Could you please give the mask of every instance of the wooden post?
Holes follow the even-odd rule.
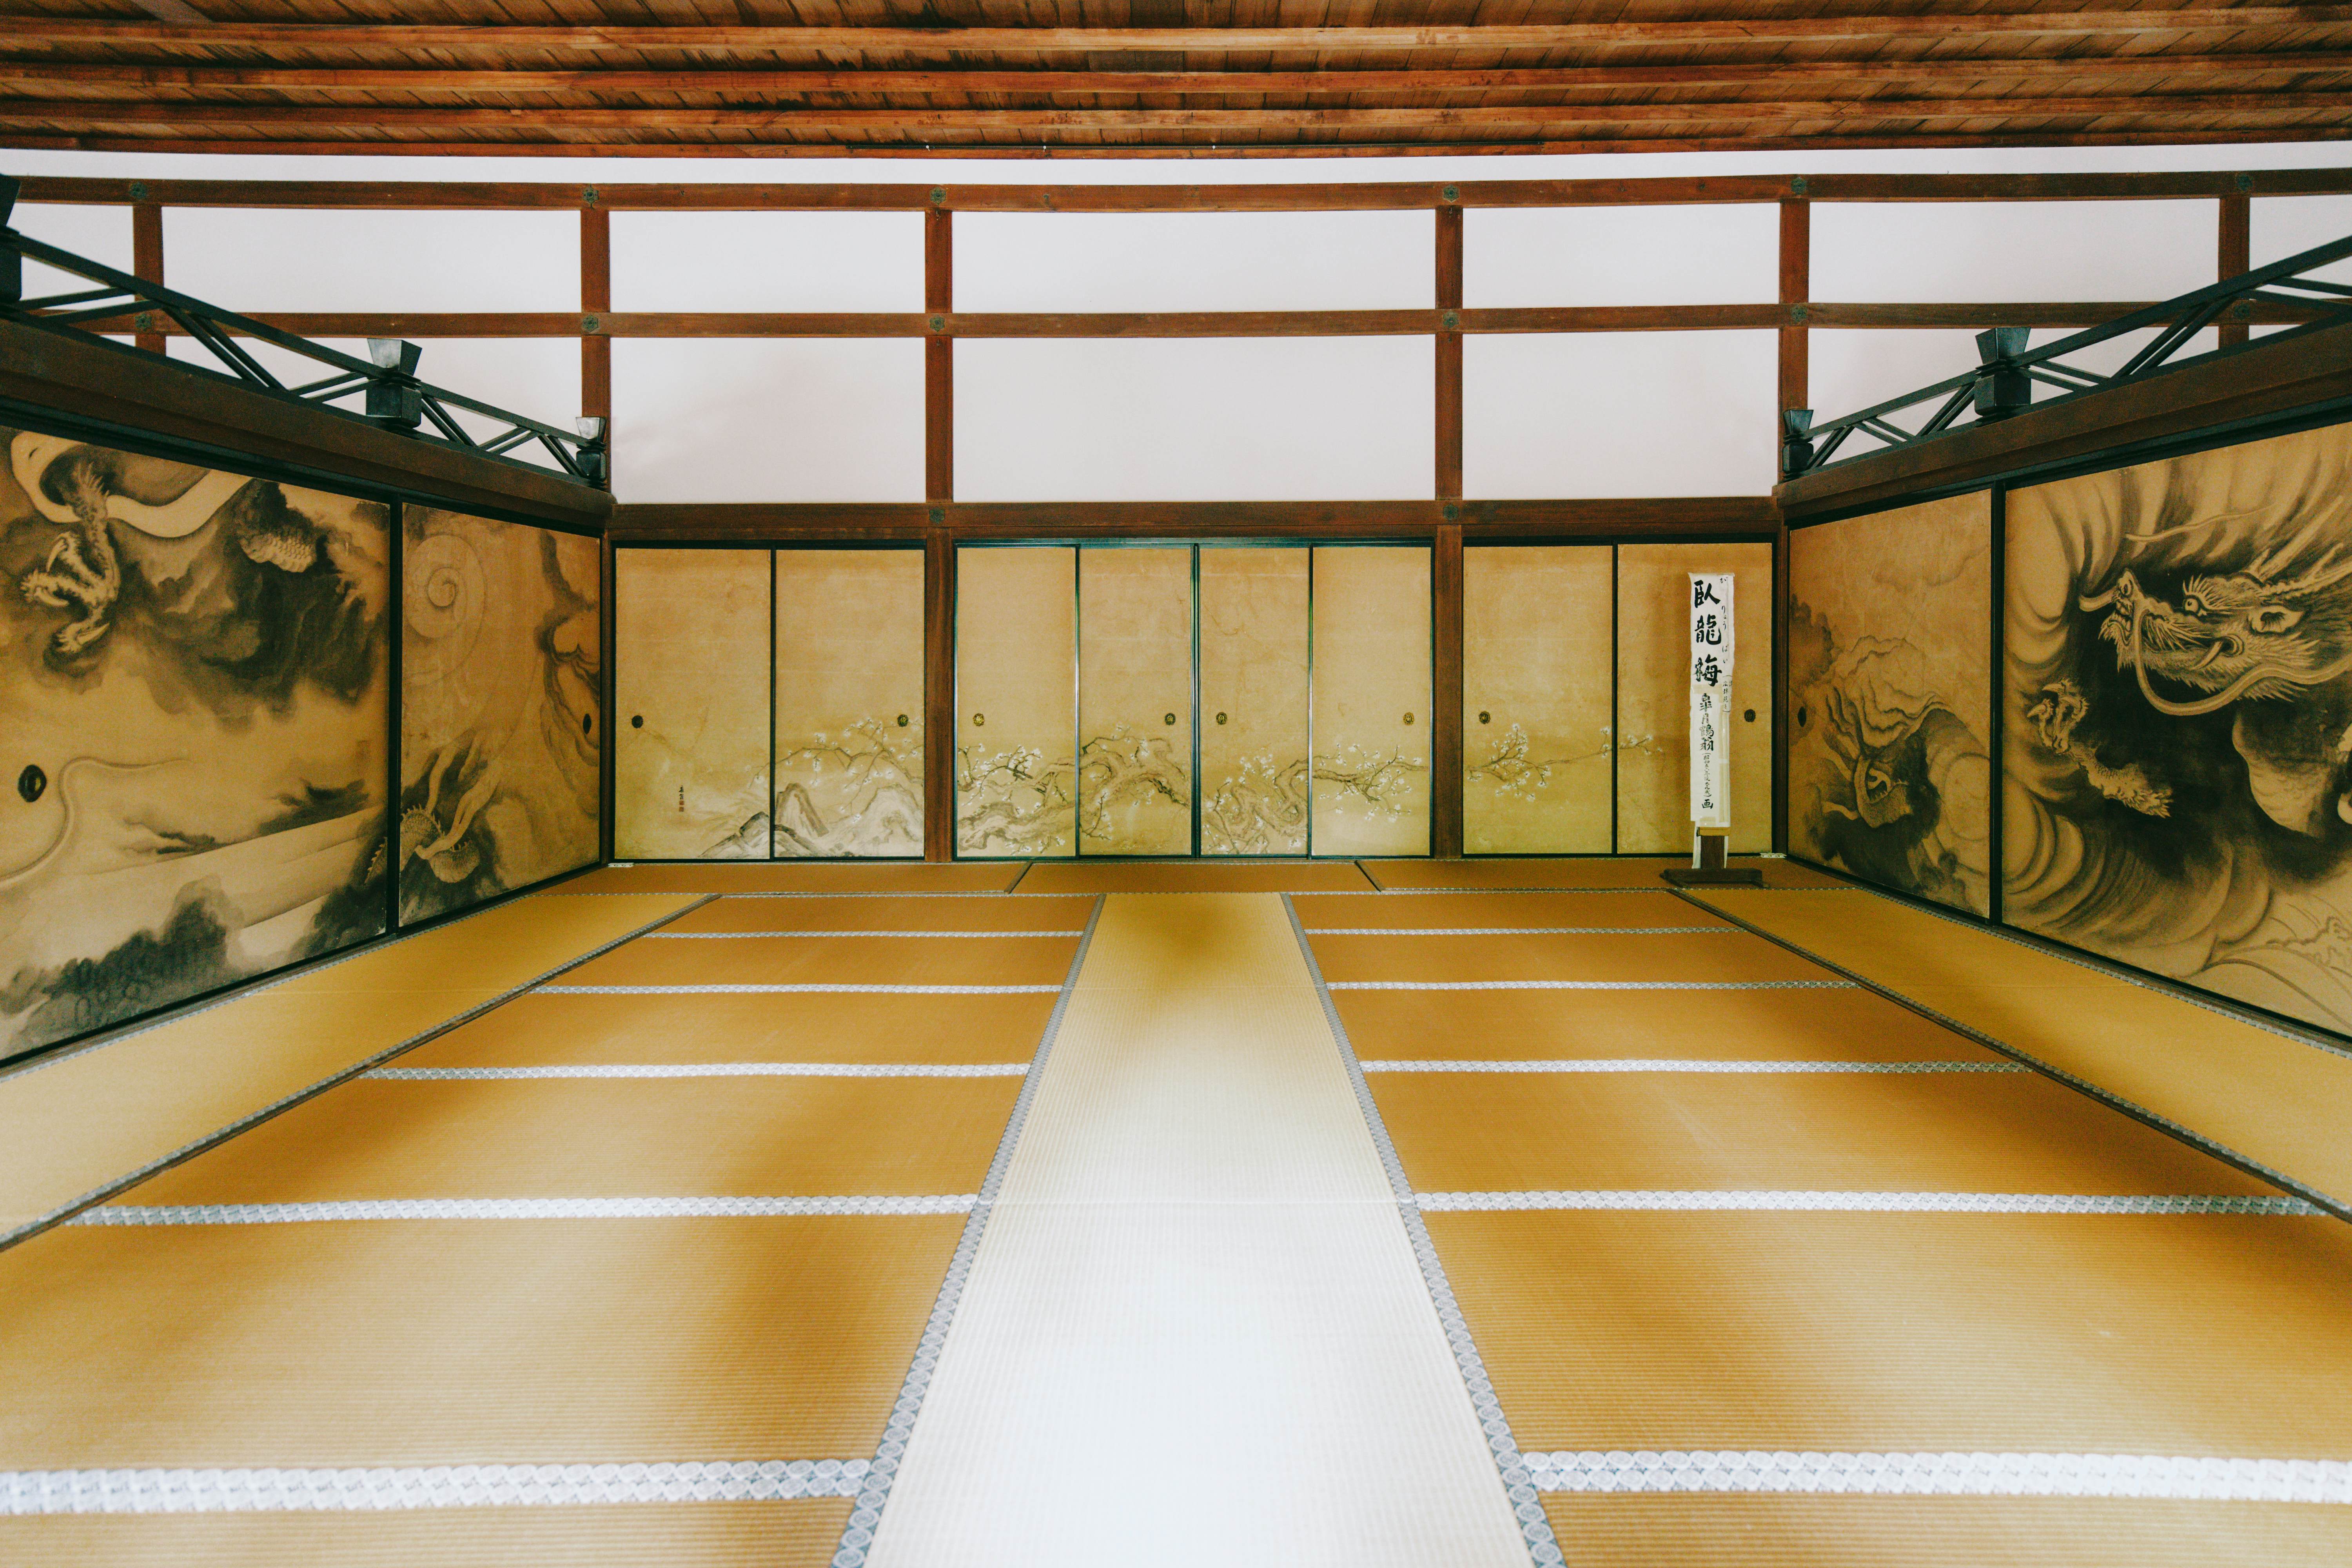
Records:
[[[159,283],[163,282],[163,237],[162,209],[152,203],[138,202],[131,206],[133,275],[144,280]],[[165,337],[160,331],[136,332],[134,340],[137,348],[160,354],[165,352]]]
[[[600,860],[608,863],[614,858],[616,716],[615,620],[616,563],[614,542],[608,531],[601,542],[599,631],[601,750],[599,765],[603,808],[600,814]]]
[[[1435,492],[1439,500],[1458,500],[1463,494],[1463,335],[1457,328],[1441,328],[1435,338]],[[1464,215],[1460,206],[1447,205],[1435,209],[1435,308],[1449,314],[1440,320],[1457,321],[1464,300]]]
[[[1790,199],[1780,204],[1779,290],[1781,304],[1799,307],[1810,302],[1810,202]],[[1810,407],[1808,328],[1801,323],[1782,326],[1779,342],[1779,410]],[[1779,447],[1780,432],[1776,416],[1775,446],[1775,478],[1779,475]]]
[[[949,530],[939,526],[925,534],[925,713],[924,858],[929,861],[947,861],[954,858],[955,711],[954,708],[953,634],[956,565],[953,539]]]
[[[612,340],[602,333],[603,319],[611,310],[610,214],[602,206],[593,205],[582,209],[580,238],[582,336],[581,413],[606,420],[606,489],[611,489],[614,448],[612,420]]]
[[[925,495],[928,501],[946,501],[953,500],[953,340],[934,329],[925,341]],[[934,208],[924,213],[924,306],[927,315],[936,319],[952,310],[952,213]]]
[[[2251,196],[2244,195],[2225,195],[2219,199],[2217,280],[2233,278],[2251,269]],[[2229,347],[2245,343],[2249,335],[2246,324],[2222,324],[2218,329],[2220,347]]]
[[[1787,854],[1789,809],[1788,792],[1789,743],[1794,705],[1790,688],[1790,532],[1784,518],[1779,521],[1774,541],[1772,577],[1771,704],[1769,710],[1773,725],[1771,739],[1772,814],[1769,842],[1776,852]]]
[[[1433,700],[1431,747],[1432,784],[1431,855],[1439,858],[1460,858],[1464,842],[1463,710],[1463,530],[1457,521],[1440,525],[1433,542],[1432,563],[1433,620]]]

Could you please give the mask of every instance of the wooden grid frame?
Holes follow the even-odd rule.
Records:
[[[616,338],[919,338],[925,342],[923,502],[627,506],[615,508],[606,542],[608,616],[612,544],[919,540],[926,551],[927,712],[935,734],[951,721],[955,545],[994,539],[1156,537],[1427,540],[1433,550],[1435,711],[1432,854],[1462,854],[1462,550],[1465,540],[1770,540],[1774,548],[1774,669],[1785,668],[1787,530],[1770,496],[1490,501],[1463,496],[1463,340],[1467,334],[1773,330],[1778,335],[1777,408],[1810,405],[1809,335],[1812,330],[2096,326],[2149,301],[1837,303],[1811,299],[1811,207],[1816,202],[1866,203],[2214,200],[2218,212],[2217,279],[2247,269],[2252,197],[2352,194],[2352,168],[2050,174],[1799,174],[1565,180],[1217,184],[620,184],[184,180],[30,177],[20,200],[131,206],[137,275],[163,280],[163,208],[173,206],[350,210],[576,210],[581,217],[576,312],[267,312],[257,319],[308,336],[433,338],[573,337],[581,343],[583,415],[612,419],[612,341]],[[1434,342],[1433,496],[1423,502],[958,503],[954,498],[953,349],[957,338],[1288,337],[1425,335]],[[1255,311],[957,312],[952,302],[954,213],[1279,213],[1430,210],[1436,216],[1430,309]],[[920,312],[616,312],[611,308],[611,212],[922,212],[924,307]],[[1466,309],[1464,298],[1464,209],[1769,204],[1779,210],[1775,303]],[[952,858],[952,758],[946,751],[929,760],[926,858]],[[1785,722],[1774,734],[1774,841],[1784,849]],[[2242,304],[2220,329],[2224,345],[2273,321],[2273,310]],[[173,323],[145,314],[130,322],[141,346],[160,350]]]

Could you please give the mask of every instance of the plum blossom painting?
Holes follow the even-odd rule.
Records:
[[[402,792],[395,852],[404,923],[447,912],[588,864],[597,858],[603,733],[599,618],[600,546],[593,538],[410,504],[403,508]]]
[[[2007,499],[2002,917],[2011,923],[2200,987],[2336,1031],[2352,1031],[2352,425],[2336,425],[2018,489]]]
[[[62,1040],[382,932],[385,916],[390,523],[387,506],[27,430],[4,429],[0,491],[0,1053]]]
[[[1790,548],[1790,656],[1792,731],[1789,751],[1790,849],[1872,881],[1980,915],[1990,913],[1990,498],[1979,492],[1791,531]]]

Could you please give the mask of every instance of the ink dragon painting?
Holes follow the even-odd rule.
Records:
[[[1791,738],[1789,750],[1790,847],[1794,853],[1878,883],[1984,916],[1990,912],[1990,508],[1989,492],[1981,492],[1791,531],[1790,549],[1790,649]]]
[[[26,430],[0,430],[0,1053],[65,1039],[381,932],[385,914],[390,523],[387,506]]]
[[[603,737],[599,615],[600,554],[597,540],[522,524],[410,504],[403,508],[402,796],[395,853],[403,923],[455,910],[592,862],[597,858]]]
[[[2007,502],[2002,914],[2011,923],[2202,988],[2337,1031],[2352,1030],[2352,426],[2339,425],[2020,489]]]

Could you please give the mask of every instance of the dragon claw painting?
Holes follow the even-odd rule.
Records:
[[[0,496],[0,767],[16,787],[0,797],[0,1053],[62,1040],[381,932],[383,925],[390,520],[387,506],[31,431],[0,430],[8,455]]]
[[[2352,426],[2338,425],[2019,489],[2008,499],[2003,914],[2011,923],[2336,1031],[2352,1029]]]

